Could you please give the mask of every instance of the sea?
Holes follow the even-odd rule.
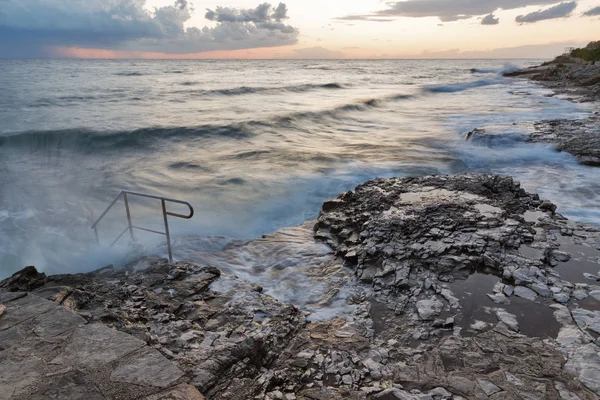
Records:
[[[280,60],[258,61],[87,60],[0,60],[0,279],[30,264],[49,274],[86,272],[111,264],[119,267],[143,255],[167,256],[165,236],[139,231],[133,246],[126,235],[114,246],[109,245],[128,226],[122,201],[98,224],[99,244],[91,226],[123,189],[187,201],[196,209],[192,220],[169,217],[174,259],[195,261],[195,255],[221,251],[235,244],[315,219],[323,202],[371,178],[471,172],[488,172],[514,176],[526,189],[558,204],[560,213],[577,221],[600,224],[600,169],[580,165],[572,155],[555,151],[552,146],[523,142],[536,120],[586,117],[595,110],[591,104],[573,102],[525,79],[503,78],[502,72],[538,64],[540,60],[426,60],[328,61]],[[159,231],[165,230],[160,201],[133,197],[129,198],[133,225]],[[320,249],[259,254],[264,265],[296,265],[311,257],[311,250],[323,256],[327,251]],[[237,254],[229,269],[252,280],[251,256]],[[466,141],[466,134],[477,127],[488,133]],[[167,204],[170,212],[187,213],[186,206]]]

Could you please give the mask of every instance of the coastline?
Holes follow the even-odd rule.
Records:
[[[6,308],[0,319],[0,335],[4,344],[0,382],[15,399],[47,394],[62,388],[63,398],[72,398],[75,391],[84,389],[106,398],[158,398],[207,399],[399,399],[523,398],[593,398],[600,393],[600,362],[596,337],[600,332],[600,232],[597,227],[571,222],[556,212],[557,206],[523,190],[512,178],[484,174],[372,180],[324,204],[317,223],[303,225],[295,240],[327,243],[332,249],[328,256],[315,261],[315,272],[330,280],[344,269],[355,274],[331,289],[330,295],[315,307],[329,307],[343,290],[351,293],[343,300],[354,306],[345,315],[313,321],[307,309],[277,300],[260,286],[239,280],[235,286],[221,292],[212,288],[224,278],[218,268],[185,262],[169,265],[165,259],[145,259],[118,271],[109,267],[87,274],[47,276],[29,268],[0,283],[0,301]],[[262,248],[277,240],[277,233],[260,239]],[[93,347],[96,340],[110,341],[106,348]],[[32,376],[47,376],[43,384],[32,382]],[[573,269],[585,259],[586,273]]]
[[[129,399],[260,399],[264,400],[329,399],[598,399],[600,387],[600,228],[570,221],[557,212],[562,208],[525,191],[510,176],[471,174],[370,180],[324,204],[317,219],[212,253],[201,261],[170,264],[164,258],[143,258],[119,270],[109,266],[90,273],[47,276],[31,266],[0,282],[0,399],[58,398]],[[600,117],[594,114],[587,119],[538,121],[526,142],[554,144],[557,150],[572,153],[583,165],[600,166]],[[286,272],[320,277],[326,293],[316,297],[307,286],[292,289],[309,293],[285,295],[219,267],[219,261],[244,248],[239,264],[251,269],[243,258],[269,251],[284,258],[293,251],[303,252],[300,266],[282,263],[273,268],[272,276],[286,292]],[[546,65],[508,75],[527,77],[576,101],[598,102],[598,83],[583,85]],[[486,133],[482,129],[469,133],[469,139]],[[251,268],[261,268],[260,257]],[[585,66],[575,65],[569,74]]]

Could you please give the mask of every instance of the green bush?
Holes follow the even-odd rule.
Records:
[[[578,48],[579,49],[575,49],[571,52],[571,56],[575,58],[579,58],[582,59],[586,61],[600,61],[600,49],[596,49]]]

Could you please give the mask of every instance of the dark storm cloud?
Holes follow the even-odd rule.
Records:
[[[582,15],[586,16],[600,16],[600,6],[598,6],[596,7],[591,9],[587,11]]]
[[[0,0],[0,58],[15,54],[22,55],[28,51],[33,56],[45,55],[48,46],[67,46],[94,47],[112,50],[151,51],[180,54],[218,50],[229,50],[297,44],[299,33],[297,29],[283,22],[287,17],[287,6],[282,3],[275,7],[266,2],[253,9],[239,9],[219,7],[214,11],[208,11],[206,17],[216,23],[215,27],[185,28],[184,24],[191,18],[192,4],[187,0],[175,0],[173,5],[157,8],[152,11],[145,10],[145,0]]]
[[[533,23],[540,21],[552,19],[563,18],[570,16],[577,6],[577,1],[572,1],[568,2],[561,3],[553,7],[547,9],[541,10],[524,15],[517,16],[515,20],[518,24]]]
[[[516,9],[528,6],[537,5],[548,5],[556,3],[556,0],[457,0],[453,1],[447,0],[408,0],[389,3],[387,9],[375,12],[374,14],[380,17],[410,17],[414,18],[431,17],[437,17],[444,22],[449,22],[479,16],[490,14],[499,9],[507,10]],[[374,17],[371,14],[364,17]]]
[[[489,14],[483,18],[481,22],[482,25],[495,25],[499,24],[499,18],[497,18],[493,15],[495,14]]]

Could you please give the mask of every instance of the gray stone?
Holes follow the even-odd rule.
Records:
[[[50,362],[53,364],[70,365],[85,370],[94,370],[119,359],[145,346],[144,342],[124,333],[106,327],[102,325],[93,324],[77,328],[73,334],[71,340],[62,353]]]
[[[145,348],[139,352],[121,361],[111,375],[110,380],[114,382],[129,383],[144,386],[153,386],[161,388],[166,388],[183,376],[181,371],[155,349]]]
[[[11,327],[22,322],[33,318],[50,310],[51,309],[59,306],[52,302],[40,298],[30,294],[25,297],[19,298],[6,304],[6,310],[0,321],[0,331]]]
[[[499,321],[505,325],[511,330],[516,331],[514,332],[519,332],[519,325],[517,319],[515,315],[509,313],[502,309],[500,309],[496,311],[496,315]]]
[[[145,400],[205,400],[205,398],[196,388],[191,385],[187,384],[181,384],[176,387],[154,395],[148,396]]]
[[[27,296],[27,293],[23,292],[4,292],[0,291],[0,304],[3,303],[7,303],[23,297]]]
[[[516,286],[514,292],[515,295],[519,297],[525,298],[525,299],[533,301],[537,298],[537,294],[532,290],[526,287],[522,286]]]
[[[34,328],[34,333],[39,337],[50,337],[59,335],[69,330],[73,329],[86,323],[84,319],[76,314],[62,307],[57,307],[37,317],[33,320]]]
[[[433,320],[436,316],[440,314],[443,309],[443,303],[434,296],[428,300],[421,300],[416,303],[417,310],[419,317],[423,320]]]
[[[21,326],[17,325],[7,329],[0,331],[0,351],[8,349],[14,345],[22,341],[26,336],[25,332]]]
[[[570,299],[570,296],[567,294],[563,292],[559,292],[561,293],[554,293],[553,297],[556,302],[563,304],[568,303]]]
[[[510,302],[508,298],[505,295],[501,294],[487,294],[487,297],[491,300],[496,304],[509,304]]]
[[[583,384],[598,395],[600,395],[600,353],[597,346],[594,344],[589,344],[584,346],[579,347],[569,354],[569,359],[565,365],[565,368],[576,375]]]
[[[551,297],[552,293],[548,286],[542,283],[535,283],[529,286],[529,287],[539,295],[543,297]]]
[[[46,367],[44,361],[34,357],[23,360],[0,359],[0,400],[8,400],[14,397],[21,395],[26,388],[35,384],[44,376]]]
[[[588,329],[597,334],[600,334],[600,311],[592,311],[584,309],[576,309],[571,311],[573,318],[579,327],[584,330]]]
[[[509,297],[513,295],[514,291],[514,287],[509,285],[505,285],[504,288],[504,294]]]
[[[484,391],[487,396],[490,396],[501,391],[501,389],[490,381],[485,379],[477,379],[477,381],[482,390]]]

